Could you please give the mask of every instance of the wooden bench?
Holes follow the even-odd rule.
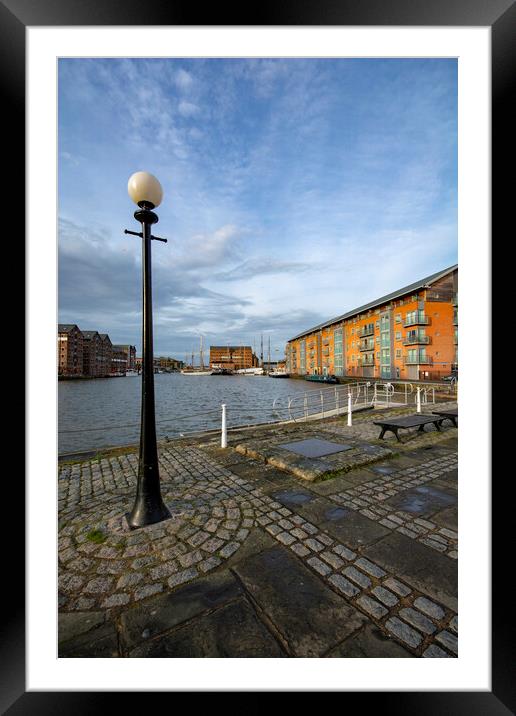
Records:
[[[441,429],[440,425],[443,419],[442,417],[435,415],[430,415],[414,414],[416,415],[402,416],[381,421],[373,421],[374,424],[381,427],[381,432],[378,439],[383,439],[385,432],[389,431],[394,433],[398,441],[402,442],[398,434],[398,430],[415,427],[419,428],[418,432],[424,432],[425,425],[432,423],[439,432]]]
[[[434,414],[441,416],[441,426],[444,420],[448,419],[452,422],[455,427],[458,427],[457,420],[458,422],[458,408],[453,408],[447,410],[433,411],[433,415]]]

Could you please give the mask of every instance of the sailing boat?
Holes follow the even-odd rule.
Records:
[[[200,365],[198,369],[195,368],[193,364],[194,362],[194,357],[192,352],[192,364],[191,369],[187,369],[180,371],[186,375],[197,375],[195,376],[204,375],[211,375],[212,371],[209,369],[205,369],[204,364],[203,339],[202,334],[200,337]]]

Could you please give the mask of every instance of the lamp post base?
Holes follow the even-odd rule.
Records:
[[[166,506],[163,502],[156,504],[150,504],[143,498],[136,502],[131,512],[126,515],[128,525],[132,529],[143,527],[171,518],[171,514]]]

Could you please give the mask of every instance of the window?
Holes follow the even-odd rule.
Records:
[[[395,335],[395,337],[397,341],[401,340],[401,332],[397,331]]]
[[[402,353],[401,349],[396,349],[396,358],[401,358],[402,354]]]
[[[396,323],[400,323],[401,321],[401,314],[396,314],[395,317],[395,321]]]

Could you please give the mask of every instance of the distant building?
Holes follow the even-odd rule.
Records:
[[[58,324],[58,375],[68,377],[79,376],[83,376],[83,335],[76,324]]]
[[[154,357],[154,366],[156,369],[168,371],[175,371],[179,370],[184,366],[184,362],[170,357],[164,356],[160,356],[158,357]]]
[[[226,368],[230,370],[237,370],[245,368],[257,367],[259,362],[257,357],[250,346],[210,346],[210,368],[215,368],[219,367]]]
[[[98,377],[101,375],[100,370],[101,361],[100,357],[101,347],[101,339],[97,331],[82,331],[83,337],[83,348],[84,364],[83,375],[90,377]]]
[[[268,361],[264,360],[263,367],[265,371],[282,370],[286,370],[286,363],[285,359]]]
[[[126,360],[127,370],[136,370],[136,347],[131,345],[125,344],[114,344],[112,347],[114,352],[125,352],[126,356]]]
[[[97,355],[97,359],[99,367],[99,375],[103,377],[108,376],[112,373],[112,342],[107,334],[101,333],[103,334],[99,334],[100,341],[99,346],[99,351]]]
[[[127,371],[127,353],[121,346],[113,345],[112,347],[111,370],[111,375],[125,375]]]
[[[108,334],[95,331],[81,331],[76,324],[58,324],[58,377],[104,377],[112,375],[124,375],[128,368],[136,369],[136,346],[124,345],[113,345]]]
[[[351,377],[366,377],[407,380],[436,380],[458,369],[458,266],[454,265],[403,288],[305,331],[292,338],[287,345],[287,372],[294,374],[326,374]]]
[[[160,370],[168,372],[176,371],[182,369],[185,365],[183,361],[171,357],[165,356],[159,356],[153,358],[153,362],[155,371]],[[135,359],[135,366],[138,371],[141,371],[142,367],[142,357],[138,355]]]

